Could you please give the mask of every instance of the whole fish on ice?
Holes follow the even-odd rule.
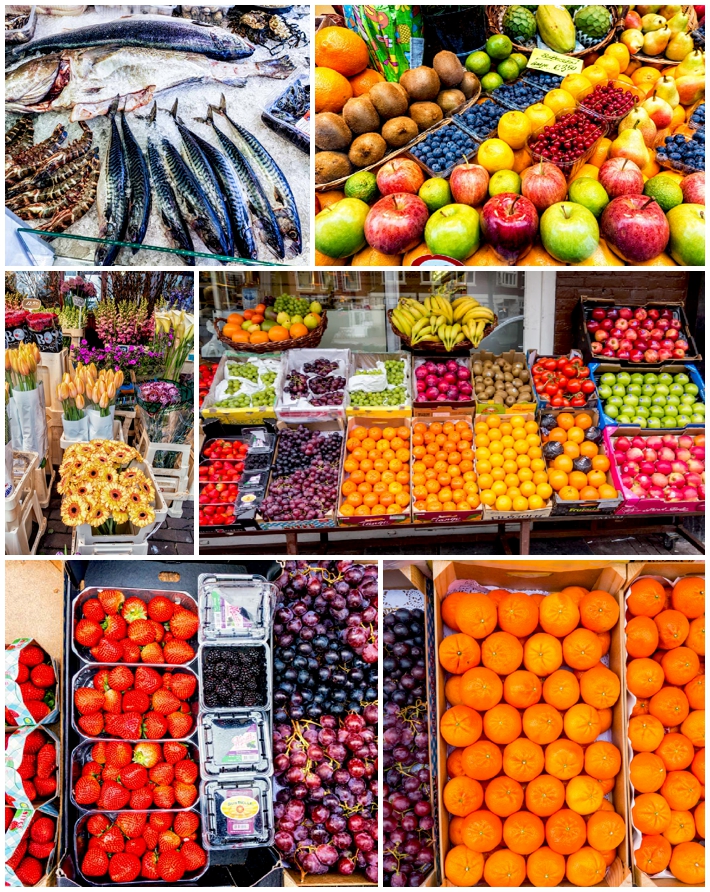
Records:
[[[249,77],[287,78],[296,68],[288,57],[260,62],[245,61],[241,63],[217,61],[192,53],[179,54],[161,49],[122,47],[112,48],[96,47],[84,50],[68,50],[58,55],[25,61],[5,75],[5,112],[32,113],[67,112],[71,121],[85,120],[107,114],[118,95],[118,110],[129,112],[151,103],[157,94],[185,85],[215,82],[244,87]]]

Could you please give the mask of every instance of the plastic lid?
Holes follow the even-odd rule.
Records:
[[[271,630],[274,586],[260,576],[215,574],[201,574],[198,579],[200,626],[200,639],[204,641],[215,641],[238,638],[243,639],[268,639]],[[257,494],[249,491],[239,496],[252,497]],[[243,508],[256,506],[243,503]]]
[[[203,838],[207,849],[236,849],[267,846],[273,842],[274,831],[271,781],[266,778],[255,778],[248,780],[211,780],[203,783],[201,794],[203,817]]]
[[[198,725],[201,761],[203,773],[213,778],[222,778],[259,774],[270,775],[272,770],[270,733],[264,712],[253,710],[247,713],[231,712],[218,714],[201,712]]]

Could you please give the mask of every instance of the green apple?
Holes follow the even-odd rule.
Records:
[[[686,393],[696,396],[698,394],[699,390],[698,386],[692,382],[685,385],[684,389]]]
[[[602,185],[595,179],[591,177],[580,177],[572,182],[569,187],[569,200],[581,205],[591,211],[596,218],[600,217],[601,213],[610,201],[608,194]]]
[[[612,373],[603,373],[600,379],[600,383],[608,385],[612,385],[616,383],[616,376]]]
[[[466,70],[475,74],[480,78],[487,74],[490,70],[491,66],[491,59],[488,54],[482,51],[477,51],[469,54],[465,62],[465,66]]]
[[[617,375],[617,383],[624,385],[626,388],[631,382],[631,378],[629,373],[625,372],[622,372]]]
[[[664,372],[657,376],[657,381],[662,384],[670,385],[674,380],[672,375],[666,372]]]
[[[605,413],[611,418],[617,418],[620,409],[616,406],[607,404],[604,408]]]
[[[362,200],[355,198],[344,198],[321,211],[315,218],[315,246],[318,251],[329,257],[338,258],[351,256],[363,248],[366,243],[364,232],[365,220],[370,210],[369,206]]]
[[[645,373],[644,376],[644,382],[648,384],[654,384],[658,382],[659,378],[655,373]]]
[[[677,422],[679,427],[684,427],[691,423],[691,416],[680,413],[677,417]]]
[[[559,262],[576,264],[585,260],[593,254],[599,243],[599,227],[595,218],[591,211],[581,205],[570,202],[558,202],[545,209],[540,221],[540,235],[545,250]]]
[[[491,177],[488,186],[489,195],[492,196],[503,193],[521,194],[521,178],[517,172],[510,170],[501,170],[494,173]]]
[[[469,257],[478,249],[480,242],[480,228],[479,215],[475,209],[463,204],[452,204],[436,211],[428,220],[425,230],[425,241],[428,248],[432,253],[448,256],[464,262]]]
[[[650,410],[650,416],[654,417],[659,419],[663,417],[665,413],[663,406],[654,406],[656,405],[650,407],[649,412]]]
[[[640,373],[635,373],[631,375],[631,379],[632,383],[644,385],[644,376]]]
[[[494,72],[490,72],[481,78],[481,86],[483,91],[489,93],[494,91],[504,84],[501,76]]]
[[[673,378],[674,383],[684,385],[690,383],[690,378],[684,373],[677,373]]]
[[[314,313],[320,315],[322,312],[322,305],[317,301],[312,301],[309,306],[310,313]]]
[[[616,419],[617,423],[621,425],[622,424],[630,424],[632,415],[626,414],[619,414]]]
[[[632,416],[631,423],[639,426],[642,428],[646,428],[647,424],[646,418],[643,417],[637,414],[638,415]]]
[[[650,428],[661,429],[661,419],[657,417],[651,416],[647,421],[647,427]]]
[[[610,386],[606,385],[602,385],[598,387],[598,392],[600,397],[605,400],[610,398],[612,395],[612,391]]]
[[[423,200],[430,212],[432,213],[447,205],[453,203],[453,199],[448,180],[438,177],[434,177],[424,182],[418,193],[419,197]]]

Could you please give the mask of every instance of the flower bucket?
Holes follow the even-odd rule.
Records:
[[[85,442],[89,440],[89,420],[86,414],[83,418],[76,420],[69,420],[62,417],[62,422],[64,438],[71,442]]]
[[[14,389],[8,405],[10,417],[13,447],[17,450],[35,452],[40,456],[40,460],[48,454],[48,445],[46,415],[46,407],[42,382],[38,382],[36,389],[25,391]]]
[[[115,406],[110,406],[108,415],[102,416],[98,410],[91,408],[87,410],[89,440],[100,439],[111,439],[112,437]]]

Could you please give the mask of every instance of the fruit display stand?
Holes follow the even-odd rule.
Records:
[[[479,377],[483,385],[485,378],[486,363],[496,363],[502,359],[503,363],[502,369],[505,376],[505,364],[510,365],[513,376],[517,365],[522,366],[522,370],[526,375],[526,379],[519,379],[518,391],[523,390],[526,384],[532,391],[532,380],[526,357],[523,352],[510,351],[497,356],[492,352],[483,350],[471,352],[471,365],[473,376],[474,391],[476,399],[476,415],[492,413],[503,414],[514,412],[535,412],[537,404],[534,400],[526,401],[521,399],[520,392],[511,394],[514,399],[512,405],[497,401],[495,391],[491,400],[480,397],[477,388]],[[515,376],[512,382],[515,386]],[[482,392],[485,397],[485,388]]]
[[[588,591],[605,591],[619,604],[619,617],[611,629],[608,655],[601,659],[623,684],[624,670],[623,594],[627,576],[626,565],[610,561],[581,561],[570,560],[548,561],[532,560],[524,563],[500,561],[433,561],[433,591],[436,650],[453,630],[445,624],[441,608],[445,598],[457,589],[454,583],[459,582],[463,591],[513,590],[546,596],[570,586],[581,586]],[[608,795],[614,810],[628,824],[628,791],[625,779],[628,775],[626,736],[627,720],[625,698],[620,695],[612,706],[611,727],[598,739],[611,741],[621,754],[621,765]],[[595,885],[632,886],[632,878],[628,832],[617,848],[614,860],[607,864],[606,877]],[[437,760],[439,801],[444,803],[444,789],[448,776],[447,759],[451,749],[439,733]],[[439,812],[440,863],[443,878],[446,857],[450,849],[450,814],[443,806]],[[449,676],[439,663],[436,676],[436,697],[438,726],[447,708],[446,684]],[[559,886],[573,886],[567,880],[561,879]],[[476,885],[488,885],[483,880]]]

